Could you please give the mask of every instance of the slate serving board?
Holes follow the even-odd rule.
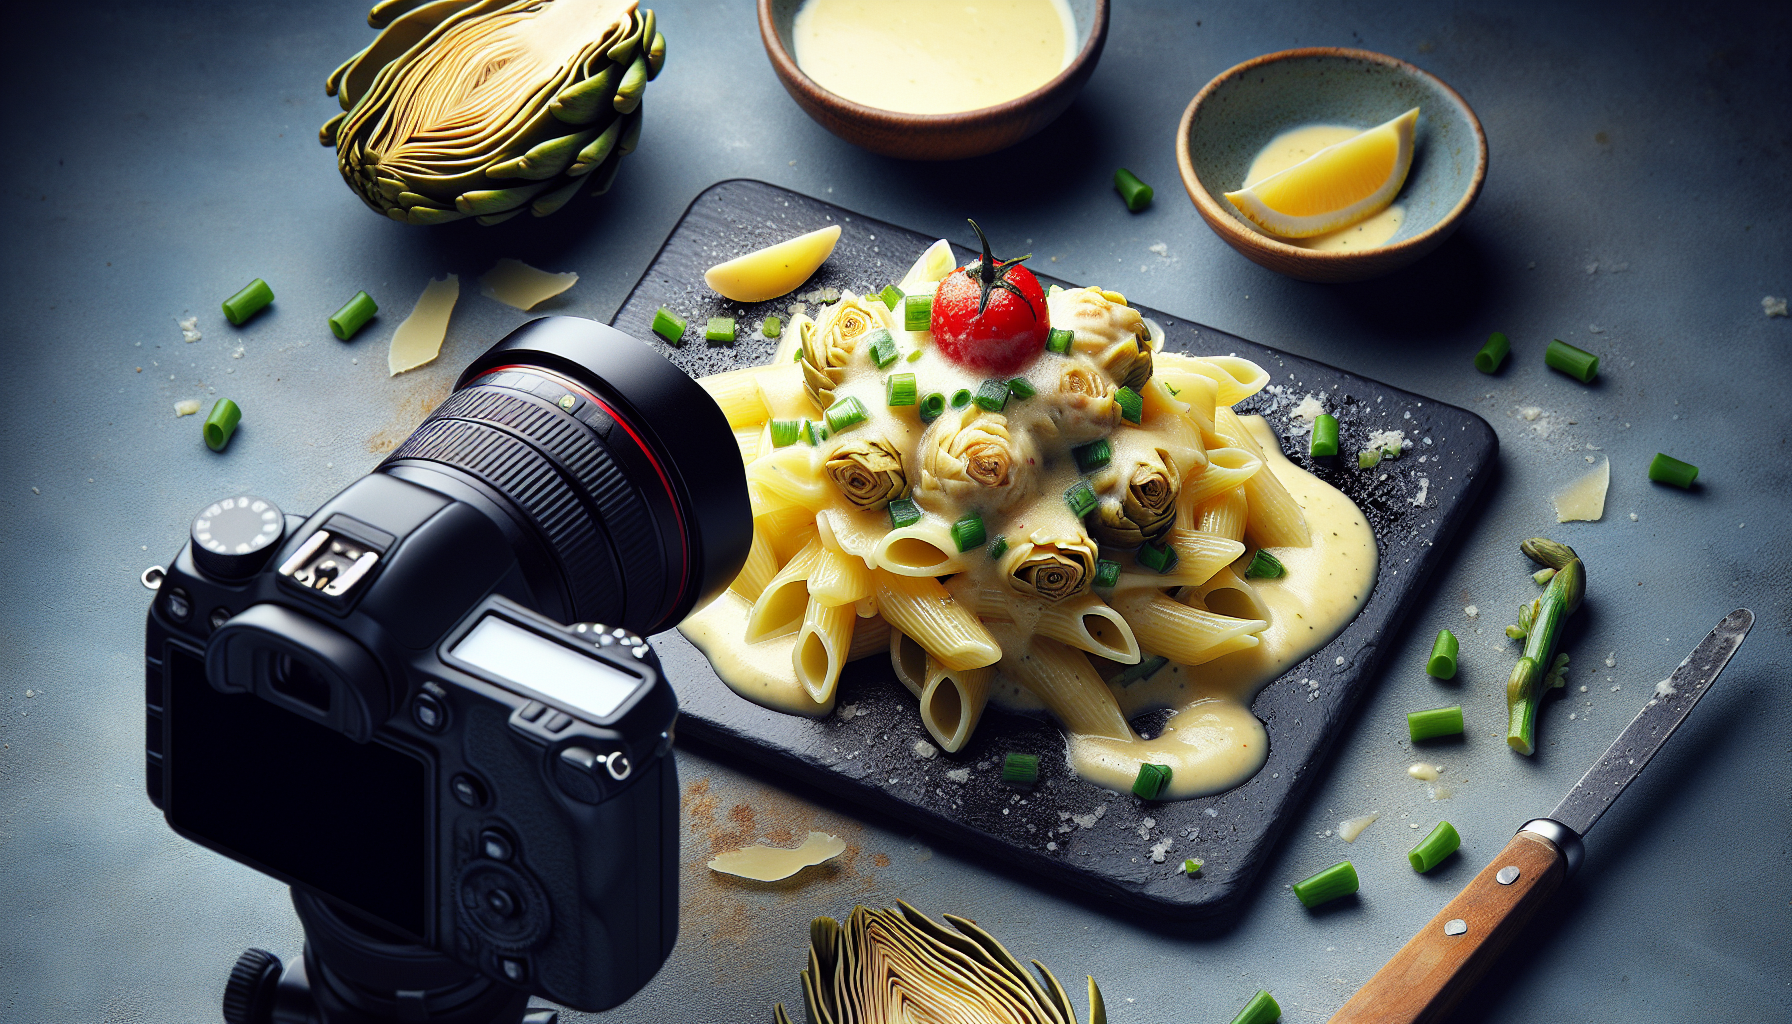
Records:
[[[704,657],[674,630],[652,638],[680,700],[679,732],[955,842],[1001,870],[1162,918],[1220,920],[1235,914],[1265,856],[1296,813],[1312,777],[1384,654],[1383,636],[1419,598],[1444,546],[1475,501],[1498,447],[1488,423],[1472,413],[1145,307],[1137,308],[1166,328],[1166,350],[1243,355],[1269,370],[1273,386],[1239,406],[1240,413],[1261,412],[1284,434],[1290,407],[1307,393],[1322,395],[1341,423],[1341,458],[1313,460],[1298,443],[1288,456],[1350,496],[1368,516],[1379,547],[1378,579],[1364,610],[1335,640],[1263,688],[1251,706],[1268,731],[1270,750],[1264,769],[1235,790],[1205,799],[1151,804],[1089,784],[1069,772],[1060,731],[1049,722],[991,707],[966,750],[925,760],[914,755],[914,740],[928,738],[912,698],[878,656],[851,664],[841,679],[835,714],[816,720],[772,712],[738,697],[719,680]],[[766,362],[776,345],[754,331],[765,315],[786,313],[796,296],[745,306],[719,298],[703,284],[703,271],[715,263],[835,222],[844,229],[832,257],[798,294],[828,287],[865,292],[899,279],[932,238],[761,182],[735,179],[712,186],[693,201],[611,323],[648,341],[694,376]],[[1413,445],[1404,457],[1363,472],[1351,456],[1375,429],[1403,429]],[[1000,784],[1000,758],[1010,750],[1041,753],[1041,781],[1029,790]],[[649,323],[663,305],[690,321],[689,342],[674,348],[652,334]],[[708,317],[738,316],[740,340],[733,347],[705,345],[701,328]],[[1175,870],[1185,857],[1200,857],[1206,865],[1193,880]],[[1155,735],[1168,712],[1135,718],[1135,727]],[[1150,848],[1173,839],[1162,863],[1152,862]],[[960,265],[976,254],[956,245]],[[1069,285],[1034,267],[1043,282]]]

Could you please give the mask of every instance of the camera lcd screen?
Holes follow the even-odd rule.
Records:
[[[610,715],[644,682],[643,678],[561,644],[497,616],[487,615],[451,649],[454,657],[504,679],[529,688],[569,708],[579,709],[600,720]]]

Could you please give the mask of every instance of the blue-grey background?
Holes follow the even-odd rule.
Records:
[[[142,568],[171,557],[195,508],[241,487],[304,512],[367,470],[437,401],[469,358],[528,316],[480,296],[475,278],[503,255],[582,278],[548,310],[608,319],[691,198],[717,179],[753,176],[961,242],[967,214],[1064,277],[1475,410],[1501,435],[1500,473],[1422,615],[1412,620],[1235,928],[1203,936],[1062,899],[988,861],[727,763],[680,751],[687,795],[681,944],[654,983],[607,1019],[652,1022],[768,1020],[772,1001],[795,1005],[809,917],[897,899],[969,916],[1066,979],[1096,975],[1115,1022],[1227,1020],[1259,986],[1274,990],[1289,1021],[1323,1020],[1532,816],[1545,813],[1705,630],[1738,605],[1760,616],[1754,635],[1672,745],[1589,838],[1586,867],[1463,1011],[1484,1020],[1783,1020],[1792,1017],[1792,738],[1789,522],[1792,320],[1764,317],[1761,297],[1792,293],[1792,8],[1770,4],[1116,3],[1106,53],[1087,90],[1057,125],[1009,152],[957,165],[914,165],[871,156],[824,133],[790,102],[768,67],[749,2],[660,5],[670,62],[647,93],[647,133],[608,197],[494,229],[401,227],[366,211],[342,184],[315,131],[336,109],[322,78],[372,37],[355,2],[145,5],[100,2],[13,19],[6,69],[4,368],[0,385],[0,1020],[213,1020],[228,965],[250,943],[295,956],[301,937],[281,886],[174,837],[142,795]],[[1408,273],[1358,286],[1288,281],[1242,260],[1204,227],[1178,184],[1172,138],[1182,108],[1207,79],[1242,59],[1286,47],[1337,44],[1381,50],[1438,73],[1477,109],[1490,139],[1486,192],[1453,241]],[[1500,629],[1535,591],[1515,544],[1540,532],[1574,543],[1590,569],[1588,601],[1569,631],[1570,694],[1544,711],[1538,756],[1519,759],[1501,743],[1503,681],[1514,654]],[[701,866],[713,852],[814,827],[848,839],[843,861],[784,888],[731,886]],[[385,344],[429,277],[458,272],[462,294],[439,362],[396,380],[385,375]],[[1557,526],[1546,493],[1585,470],[1587,455],[1611,459],[1613,480],[1604,521]],[[1284,884],[1348,856],[1363,876],[1360,899],[1319,915],[1302,910]],[[1464,741],[1416,754],[1403,742],[1406,710],[1461,702],[1470,722]],[[174,401],[237,399],[246,419],[226,454],[211,454]],[[1413,874],[1403,852],[1441,816],[1463,832],[1463,853],[1427,877]],[[334,340],[323,318],[362,287],[387,311],[350,345]],[[241,330],[225,323],[216,304],[255,275],[269,280],[278,302]],[[1602,377],[1586,388],[1541,366],[1551,336],[1600,354]],[[1445,626],[1462,637],[1462,673],[1446,684],[1421,673],[1431,636]],[[1692,494],[1650,485],[1644,467],[1658,449],[1702,467]],[[1515,354],[1502,375],[1480,376],[1468,359],[1491,329],[1511,335]],[[1129,215],[1108,184],[1120,164],[1157,187],[1155,206]],[[1404,769],[1419,757],[1442,764],[1454,798],[1434,803]],[[1324,832],[1371,808],[1383,816],[1352,846]],[[175,319],[191,314],[205,338],[184,344]]]

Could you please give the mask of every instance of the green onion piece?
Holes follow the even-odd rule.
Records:
[[[1168,663],[1168,659],[1164,656],[1152,655],[1141,659],[1138,663],[1128,666],[1107,681],[1111,684],[1127,686],[1151,676]]]
[[[1074,338],[1074,333],[1068,329],[1054,328],[1049,331],[1047,343],[1047,349],[1052,352],[1060,354],[1067,354],[1070,350],[1071,344]]]
[[[1147,801],[1156,800],[1171,779],[1172,771],[1168,765],[1142,763],[1132,787],[1133,794]]]
[[[908,362],[918,362],[922,357],[923,353],[921,349],[917,348],[909,352],[905,359]]]
[[[885,403],[890,407],[915,406],[918,401],[916,375],[910,372],[894,374],[887,378],[886,385],[887,398]]]
[[[804,431],[804,425],[809,421],[798,419],[775,419],[770,422],[770,438],[774,448],[781,448],[795,443],[802,438]]]
[[[202,426],[205,444],[213,451],[221,451],[226,447],[241,419],[241,411],[235,402],[227,398],[217,400]]]
[[[812,446],[816,446],[826,438],[825,428],[813,421],[804,418],[800,421],[799,436],[804,442]]]
[[[1105,438],[1072,448],[1072,453],[1081,472],[1087,473],[1108,465],[1112,456],[1112,450],[1109,441]]]
[[[1071,510],[1079,519],[1094,511],[1099,503],[1093,491],[1087,481],[1079,480],[1064,492],[1065,499]]]
[[[222,309],[228,320],[234,325],[240,326],[273,301],[274,295],[264,279],[256,278],[222,303]]]
[[[1462,734],[1464,726],[1461,705],[1414,712],[1407,714],[1410,738],[1415,742],[1446,736]]]
[[[982,545],[986,539],[985,526],[979,513],[972,510],[952,524],[951,535],[959,551],[963,552]]]
[[[1473,360],[1475,368],[1485,374],[1496,373],[1510,352],[1510,344],[1506,335],[1499,332],[1493,332]]]
[[[1184,859],[1179,869],[1180,872],[1188,876],[1192,876],[1199,872],[1204,865],[1204,860],[1197,858]]]
[[[1414,870],[1420,873],[1427,873],[1460,847],[1460,838],[1456,829],[1448,821],[1440,821],[1431,833],[1408,853],[1408,860]]]
[[[834,433],[838,433],[865,421],[867,417],[866,409],[856,396],[849,396],[831,403],[825,414],[828,428]]]
[[[1094,581],[1094,586],[1102,588],[1111,588],[1117,583],[1121,570],[1120,564],[1116,561],[1103,559],[1098,561]]]
[[[1528,629],[1514,624],[1505,627],[1505,635],[1514,640],[1525,639],[1528,635]]]
[[[987,411],[998,412],[1004,408],[1009,396],[1009,391],[1005,382],[993,380],[984,380],[980,386],[973,399],[979,407]]]
[[[329,326],[336,337],[340,340],[346,341],[353,337],[377,312],[377,305],[367,292],[359,291],[340,309],[328,319]]]
[[[1438,634],[1426,667],[1427,674],[1438,679],[1451,679],[1456,674],[1459,645],[1458,639],[1447,629],[1442,629]]]
[[[907,296],[904,304],[903,317],[905,330],[913,332],[929,331],[931,327],[931,318],[933,295],[918,295]]]
[[[1024,400],[1035,396],[1038,391],[1024,378],[1013,378],[1007,382],[1006,386],[1010,395],[1018,399]]]
[[[1308,908],[1314,908],[1337,898],[1357,892],[1359,887],[1358,876],[1351,862],[1344,861],[1293,884],[1292,888],[1298,899]]]
[[[887,507],[893,529],[899,529],[918,521],[922,518],[922,512],[913,500],[905,498],[891,501]]]
[[[998,559],[1002,557],[1008,549],[1008,544],[1004,535],[998,535],[989,545],[987,549],[988,556],[992,559]]]
[[[1376,467],[1382,459],[1382,454],[1378,449],[1362,450],[1358,454],[1358,463],[1359,469],[1371,469]]]
[[[1128,209],[1134,212],[1140,211],[1149,206],[1153,198],[1153,189],[1144,183],[1130,171],[1124,168],[1118,168],[1114,175],[1114,186],[1122,197]]]
[[[1136,424],[1141,422],[1143,404],[1142,397],[1135,391],[1129,387],[1121,386],[1115,393],[1114,399],[1120,407],[1123,418],[1128,421]]]
[[[801,362],[803,353],[802,347],[800,345],[793,348],[792,362]]]
[[[736,324],[734,318],[720,317],[708,318],[705,334],[706,341],[710,344],[732,345],[735,341]]]
[[[969,405],[972,399],[972,393],[967,389],[960,389],[951,396],[950,403],[953,408],[961,409]]]
[[[1551,579],[1555,576],[1556,570],[1551,567],[1545,567],[1532,574],[1533,581],[1539,585],[1547,585]]]
[[[651,325],[652,331],[674,345],[681,345],[687,326],[686,321],[664,307],[660,307],[656,312]]]
[[[1161,574],[1169,572],[1176,564],[1179,559],[1175,549],[1166,544],[1147,543],[1141,546],[1134,557],[1138,563]]]
[[[867,345],[872,360],[879,369],[884,369],[896,361],[899,356],[895,340],[887,329],[877,328],[860,340]]]
[[[1556,339],[1550,342],[1545,354],[1545,361],[1548,366],[1584,383],[1589,383],[1598,375],[1599,357]]]
[[[1281,1013],[1279,1006],[1267,990],[1259,990],[1233,1020],[1232,1024],[1272,1024],[1280,1019]]]
[[[777,339],[781,334],[783,323],[780,317],[773,315],[765,318],[762,324],[761,332],[767,339]]]
[[[1285,566],[1272,554],[1260,548],[1254,555],[1245,572],[1246,578],[1280,578],[1286,574]]]
[[[1039,755],[1010,752],[1004,756],[1002,775],[1003,781],[1008,783],[1029,784],[1037,781],[1038,777]]]
[[[1314,420],[1309,452],[1311,457],[1335,456],[1338,452],[1338,439],[1339,424],[1334,416],[1327,414],[1318,414]]]
[[[1653,482],[1670,484],[1688,490],[1695,481],[1699,471],[1698,467],[1658,452],[1652,460],[1648,469],[1648,477]]]
[[[946,404],[945,395],[935,392],[927,395],[921,402],[919,408],[920,417],[923,423],[929,423],[943,414]]]
[[[894,285],[886,285],[880,294],[880,297],[890,311],[894,311],[904,298],[904,293]]]

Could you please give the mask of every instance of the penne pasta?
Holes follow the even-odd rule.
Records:
[[[747,480],[769,498],[780,498],[809,510],[812,519],[814,512],[828,506],[835,500],[837,492],[823,472],[818,450],[805,444],[793,444],[762,455],[746,466]]]
[[[766,428],[762,425],[751,425],[734,428],[733,433],[744,464],[749,463],[757,456],[761,449],[762,436]],[[764,446],[769,449],[769,445]]]
[[[819,419],[821,415],[802,383],[800,375],[792,376],[781,373],[767,373],[757,380],[760,401],[769,419]],[[768,369],[782,365],[775,363]]]
[[[1244,538],[1248,501],[1242,487],[1216,495],[1192,509],[1193,528],[1201,531],[1240,541]]]
[[[1216,534],[1173,528],[1164,535],[1163,542],[1176,552],[1177,558],[1170,570],[1162,573],[1138,572],[1123,572],[1118,587],[1150,587],[1157,588],[1196,585],[1204,582],[1240,556],[1245,551],[1244,544]]]
[[[749,612],[745,637],[747,643],[753,643],[790,632],[799,627],[809,602],[806,581],[821,549],[819,542],[813,539],[769,581]]]
[[[927,652],[913,639],[898,629],[890,628],[889,633],[888,648],[892,670],[898,681],[916,697],[920,698],[924,691],[928,658]]]
[[[1249,360],[1231,356],[1214,356],[1198,357],[1177,353],[1160,353],[1157,357],[1157,366],[1169,372],[1183,371],[1196,373],[1209,378],[1215,382],[1217,405],[1230,406],[1257,393],[1269,382],[1268,372]]]
[[[832,701],[841,670],[847,662],[856,620],[853,608],[841,605],[826,605],[812,597],[807,604],[792,657],[796,677],[815,704],[826,704]]]
[[[1311,544],[1310,531],[1303,512],[1275,475],[1266,469],[1250,477],[1243,485],[1248,502],[1246,537],[1256,547],[1305,547]],[[1263,449],[1241,418],[1229,408],[1221,408],[1216,414],[1216,429],[1230,442],[1263,458]]]
[[[1222,447],[1208,450],[1208,464],[1205,470],[1191,480],[1185,479],[1178,501],[1179,508],[1194,508],[1223,493],[1243,487],[1245,483],[1262,471],[1263,465],[1261,458],[1241,448]]]
[[[994,666],[965,670],[952,670],[930,657],[926,659],[925,680],[920,699],[921,720],[942,750],[956,753],[968,742],[986,706],[991,682],[996,670]]]
[[[1199,429],[1188,417],[1188,407],[1170,394],[1161,382],[1153,380],[1141,389],[1143,404],[1142,425],[1152,432],[1152,446],[1170,453],[1175,460],[1179,472],[1185,478],[1199,473],[1207,465],[1207,449]]]
[[[1245,619],[1257,619],[1273,622],[1272,612],[1253,586],[1228,565],[1215,573],[1206,583],[1186,588],[1178,595],[1178,600],[1214,613]]]
[[[1083,735],[1128,740],[1135,737],[1111,690],[1094,669],[1083,652],[1045,636],[1027,636],[1011,625],[1000,624],[993,626],[1006,652],[999,665],[1000,672],[1039,698],[1070,732]]]
[[[830,606],[851,605],[871,596],[872,571],[862,560],[826,545],[825,539],[815,566],[808,579],[808,591],[813,599]]]
[[[1205,438],[1214,436],[1214,418],[1217,401],[1217,385],[1213,379],[1189,370],[1165,369],[1160,357],[1156,379],[1160,381],[1176,400],[1187,406],[1188,415]]]
[[[761,398],[760,380],[764,367],[751,367],[709,375],[698,379],[698,383],[707,391],[724,413],[731,428],[757,427],[768,419],[767,409]]]
[[[1184,665],[1199,665],[1217,656],[1216,649],[1237,637],[1260,632],[1268,626],[1267,621],[1241,619],[1220,615],[1173,600],[1154,588],[1116,591],[1109,602],[1123,614],[1138,638],[1141,649]]]
[[[1099,597],[1093,594],[1082,594],[1047,606],[1038,618],[1034,630],[1038,634],[1120,664],[1136,664],[1141,656],[1136,638],[1123,617]]]
[[[957,603],[935,578],[905,576],[879,569],[874,571],[874,593],[881,613],[892,626],[911,637],[931,655],[949,668],[960,669],[980,668],[999,661],[1002,651],[987,628],[965,607]]]
[[[882,616],[858,617],[855,610],[856,621],[846,659],[849,662],[888,652],[892,630]]]
[[[873,549],[873,558],[878,568],[899,575],[915,577],[936,577],[959,572],[963,567],[963,559],[952,538],[949,525],[937,517],[926,515],[904,528],[888,531]]]
[[[755,520],[751,546],[743,568],[729,587],[749,601],[756,601],[766,586],[776,575],[780,567],[776,554],[769,537],[759,521]]]

